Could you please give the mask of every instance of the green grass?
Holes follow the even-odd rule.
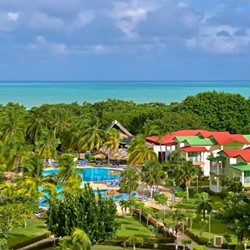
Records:
[[[196,190],[190,190],[190,196],[189,200],[183,199],[182,201],[175,204],[174,207],[178,208],[195,209],[196,209],[196,199],[194,197],[196,193]],[[223,200],[220,196],[210,195],[209,196],[210,200],[211,198],[211,203],[213,210],[217,210],[223,207]]]
[[[112,246],[98,245],[94,245],[92,248],[92,250],[123,250],[125,249],[122,247],[116,246]],[[124,248],[129,250],[134,248],[131,247],[126,247],[127,248]],[[46,248],[48,249],[43,249],[46,250],[52,250],[55,248]],[[144,249],[140,248],[135,248],[138,250],[145,250],[145,247]],[[147,247],[147,250],[154,250],[152,249],[148,249]]]
[[[36,237],[48,232],[47,228],[43,220],[33,219],[27,221],[27,228],[22,228],[24,227],[17,228],[11,231],[9,235],[8,242],[9,247],[14,245]]]
[[[134,249],[131,247],[127,247],[125,248],[117,246],[110,246],[100,245],[97,245],[93,246],[92,250],[122,250],[126,249],[130,250],[128,249]],[[145,247],[144,249],[140,248],[138,248],[136,247],[137,250],[145,250]],[[154,250],[152,249],[148,249],[147,247],[147,250]]]
[[[220,221],[212,217],[211,220],[211,232],[210,236],[211,238],[211,242],[213,242],[214,235],[215,236],[222,236],[225,234],[230,234],[232,237],[232,243],[230,244],[236,244],[237,242],[237,236],[231,232],[226,224],[224,224]],[[208,231],[209,227],[208,224],[204,230],[205,231],[201,230],[200,221],[201,221],[201,217],[199,216],[194,220],[192,229],[191,231],[198,236],[208,241],[209,237],[209,233]],[[205,219],[208,220],[208,218]]]
[[[119,216],[118,219],[121,223],[121,229],[117,231],[117,236],[120,237],[129,237],[133,236],[140,237],[154,237],[155,235],[142,223],[135,219],[131,216],[124,216],[126,217]]]

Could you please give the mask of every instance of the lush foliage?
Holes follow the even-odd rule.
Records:
[[[71,235],[74,229],[78,228],[84,231],[88,236],[91,240],[92,244],[104,241],[105,239],[113,237],[116,231],[119,227],[119,222],[115,219],[116,213],[116,207],[112,199],[103,199],[99,192],[97,201],[93,191],[88,185],[84,185],[86,186],[81,190],[81,189],[76,192],[65,192],[63,199],[56,202],[52,202],[48,211],[47,225],[50,231],[57,236],[63,236]]]
[[[248,239],[250,235],[250,227],[249,229],[250,221],[250,197],[247,193],[243,192],[239,193],[230,193],[225,201],[225,205],[223,209],[220,214],[219,218],[226,223],[228,223],[230,229],[237,235],[239,240]]]

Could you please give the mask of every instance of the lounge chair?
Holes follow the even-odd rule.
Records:
[[[117,180],[115,181],[114,182],[114,186],[117,187],[119,186],[119,181]]]

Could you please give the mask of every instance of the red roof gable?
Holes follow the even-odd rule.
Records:
[[[206,147],[184,147],[180,148],[183,152],[206,152],[207,151]]]
[[[250,162],[250,149],[240,149],[236,150],[225,150],[221,151],[223,152],[228,156],[231,158],[241,157],[245,162]]]
[[[228,150],[223,150],[220,152],[224,152],[228,157],[233,158],[240,154],[243,150],[241,149],[236,150],[230,149]]]
[[[177,143],[174,141],[174,137],[179,136],[195,136],[200,134],[202,137],[207,138],[212,138],[220,145],[224,145],[235,141],[244,144],[249,144],[249,143],[242,134],[231,134],[228,132],[213,132],[205,130],[180,130],[174,132],[170,134],[167,134],[162,137],[162,145],[173,145]],[[158,136],[151,136],[146,138],[146,141],[153,143],[159,144],[159,141]]]
[[[178,130],[180,131],[176,131],[170,134],[167,134],[162,137],[162,145],[172,145],[177,144],[175,140],[173,139],[177,136],[194,136],[200,133],[200,132],[204,132],[206,130]],[[146,142],[147,141],[151,143],[154,143],[159,144],[159,137],[157,136],[150,136],[146,138]]]
[[[241,154],[239,154],[234,157],[238,157],[238,156],[242,158],[245,162],[249,163],[250,161],[250,150],[249,149],[247,150],[243,150],[239,153]]]

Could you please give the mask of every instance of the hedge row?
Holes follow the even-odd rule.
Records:
[[[201,245],[206,245],[207,243],[207,241],[201,238],[192,232],[188,229],[186,229],[185,234],[194,241],[198,244]]]

